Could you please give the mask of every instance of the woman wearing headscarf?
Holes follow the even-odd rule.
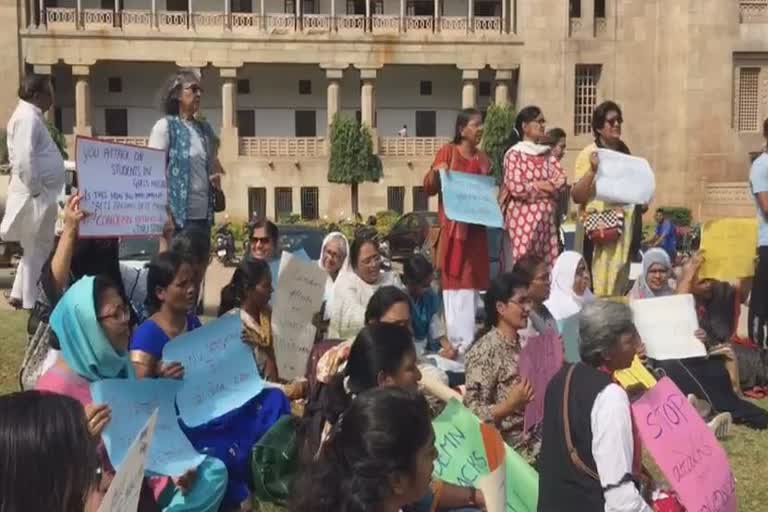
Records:
[[[61,353],[56,363],[37,381],[37,389],[55,392],[73,397],[84,405],[92,435],[99,438],[110,420],[111,412],[108,404],[94,404],[90,390],[90,384],[105,379],[134,379],[135,375],[127,353],[130,334],[130,311],[115,283],[103,276],[85,276],[72,285],[57,304],[50,317],[50,324],[61,346]],[[149,483],[158,505],[167,512],[188,511],[217,511],[226,487],[227,473],[224,464],[216,459],[207,456],[203,462],[183,475],[170,475],[174,477],[151,477]],[[103,462],[109,466],[107,455],[102,450]]]
[[[552,273],[552,283],[549,298],[543,303],[557,321],[579,313],[584,305],[595,300],[593,295],[589,289],[591,280],[589,270],[582,255],[573,251],[566,251],[561,254],[556,261]]]
[[[329,274],[326,283],[324,297],[325,304],[324,309],[324,316],[328,319],[333,297],[333,288],[336,281],[343,273],[349,271],[349,243],[346,237],[340,232],[335,231],[328,234],[323,240],[318,265]]]
[[[683,294],[691,292],[694,280],[702,261],[700,255],[695,255],[684,265],[681,277],[673,288],[671,279],[672,275],[672,262],[666,251],[659,248],[653,248],[644,253],[642,261],[642,270],[628,295],[630,300],[634,300],[665,296],[676,294]]]

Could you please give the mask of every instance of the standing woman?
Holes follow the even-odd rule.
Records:
[[[441,228],[436,258],[436,266],[440,272],[448,338],[461,357],[473,343],[475,331],[475,307],[479,299],[478,291],[486,289],[489,284],[489,260],[486,227],[451,221],[446,217],[442,202],[440,175],[440,170],[465,172],[471,174],[490,175],[490,160],[479,148],[483,130],[481,113],[474,109],[464,109],[457,116],[454,140],[438,151],[431,168],[424,178],[424,187],[427,194],[439,196],[439,216]]]
[[[551,268],[559,252],[556,219],[557,204],[560,192],[565,183],[565,177],[558,159],[553,155],[551,147],[541,143],[547,141],[543,113],[539,107],[529,106],[521,110],[517,116],[512,137],[513,145],[504,156],[504,181],[502,195],[502,206],[507,234],[507,245],[505,249],[506,269],[511,270],[515,262],[529,254],[542,259]]]
[[[624,218],[620,236],[615,241],[601,241],[595,244],[585,233],[583,253],[587,262],[591,266],[594,293],[599,296],[615,296],[624,295],[628,282],[629,259],[633,245],[639,250],[639,243],[642,236],[642,215],[644,206],[610,204],[595,199],[596,187],[596,177],[599,161],[597,153],[598,147],[629,154],[629,148],[621,139],[623,120],[622,112],[619,106],[610,100],[599,104],[593,113],[592,124],[595,142],[584,148],[577,158],[575,166],[575,176],[577,180],[572,189],[572,197],[577,204],[581,205],[580,210],[583,218],[590,214],[611,210],[622,210]]]
[[[163,106],[165,117],[157,121],[150,134],[149,147],[167,151],[167,179],[169,207],[177,231],[188,228],[200,230],[210,234],[214,210],[214,189],[221,191],[220,177],[223,172],[217,156],[218,142],[213,130],[207,121],[198,119],[202,94],[199,75],[191,70],[183,69],[172,79],[164,96]]]

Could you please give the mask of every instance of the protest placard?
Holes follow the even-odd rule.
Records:
[[[457,400],[450,400],[443,411],[433,422],[435,437],[435,445],[439,455],[435,461],[434,476],[446,482],[468,487],[476,486],[480,477],[491,473],[479,420],[472,412],[467,409]],[[524,459],[507,445],[505,445],[504,468],[505,473],[506,511],[513,512],[535,512],[537,508],[538,494],[538,475],[534,469],[526,463]]]
[[[579,344],[580,337],[579,332],[579,322],[580,316],[578,313],[565,318],[557,320],[558,327],[564,348],[564,357],[566,362],[573,363],[580,361]]]
[[[129,449],[123,464],[112,481],[99,507],[98,512],[136,512],[138,508],[146,458],[150,447],[159,412],[155,411],[134,440]]]
[[[448,172],[440,170],[441,181],[442,199],[446,215],[450,220],[490,227],[502,228],[504,224],[498,201],[498,189],[493,177],[478,175],[452,170]]]
[[[533,387],[534,399],[525,407],[524,427],[526,431],[540,423],[543,418],[544,410],[544,399],[547,386],[552,377],[558,372],[563,363],[563,345],[559,334],[553,330],[548,330],[538,336],[529,338],[525,346],[521,351],[518,363],[518,369],[520,376],[528,379]]]
[[[165,379],[106,379],[90,384],[93,404],[108,404],[111,410],[111,418],[102,435],[112,465],[119,470],[126,459],[129,449],[136,435],[154,412],[159,411],[153,439],[146,462],[146,469],[162,475],[177,476],[197,467],[205,458],[195,450],[179,426],[173,400],[181,386],[181,381]]]
[[[659,360],[676,359],[706,356],[706,349],[703,343],[697,339],[694,333],[699,327],[693,296],[689,294],[684,294],[631,301],[630,306],[633,311],[634,322],[642,340],[645,345],[648,357]]]
[[[480,476],[477,481],[476,486],[483,494],[486,512],[506,512],[506,468],[505,463],[506,447],[498,430],[486,423],[481,423],[480,427],[489,473]]]
[[[113,143],[90,138],[78,137],[76,141],[76,162],[79,192],[83,194],[81,208],[89,214],[80,224],[79,233],[80,237],[145,237],[161,235],[168,216],[167,209],[166,156],[164,151],[149,148]]]
[[[242,341],[242,328],[239,312],[233,312],[174,339],[165,345],[163,352],[163,360],[180,362],[184,366],[185,374],[176,399],[180,415],[185,424],[191,427],[198,426],[227,413],[241,406],[261,392],[264,385],[255,363],[252,348]]]
[[[654,174],[647,160],[642,158],[606,149],[597,149],[599,161],[595,184],[596,199],[612,203],[625,205],[650,203],[655,190],[655,179]]]
[[[711,278],[726,281],[753,276],[755,272],[755,263],[758,229],[757,220],[753,218],[746,219],[734,218],[726,218],[705,222],[703,226],[700,246],[704,260],[699,272],[699,278]]]
[[[643,365],[638,356],[635,356],[631,366],[627,369],[615,371],[613,375],[622,387],[626,389],[639,385],[645,388],[652,388],[657,382],[655,378]]]
[[[316,329],[312,322],[313,316],[321,310],[327,277],[326,272],[315,263],[306,260],[283,251],[277,285],[277,293],[272,315],[272,325],[276,360],[280,377],[288,380],[304,375],[307,361],[316,333]]]
[[[633,416],[644,446],[650,453],[672,487],[678,494],[686,510],[700,512],[734,512],[738,509],[735,491],[735,481],[724,450],[704,421],[682,393],[668,377],[664,377],[631,406]]]

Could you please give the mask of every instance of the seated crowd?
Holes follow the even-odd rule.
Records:
[[[695,334],[707,348],[707,357],[660,361],[647,358],[629,306],[593,297],[588,266],[578,252],[563,252],[549,272],[548,264],[528,255],[493,280],[484,298],[484,325],[468,349],[455,346],[447,339],[440,295],[433,290],[434,268],[424,256],[415,255],[405,263],[402,276],[382,269],[379,245],[371,238],[348,239],[336,231],[324,239],[319,266],[328,273],[323,309],[314,317],[319,330],[303,379],[288,381],[278,373],[270,309],[276,285],[277,227],[262,220],[251,225],[250,250],[222,291],[217,315],[238,314],[242,322],[242,341],[251,347],[257,370],[270,385],[235,410],[199,426],[179,425],[196,450],[206,455],[201,464],[175,476],[146,473],[141,490],[140,511],[244,511],[258,509],[251,454],[254,446],[280,418],[301,409],[295,467],[285,498],[291,511],[387,511],[482,510],[486,503],[481,491],[440,481],[432,476],[437,451],[431,422],[446,404],[435,388],[453,388],[478,419],[495,424],[504,440],[539,471],[539,511],[570,510],[575,502],[582,511],[654,510],[637,482],[648,482],[633,429],[628,393],[613,380],[613,372],[627,368],[638,355],[651,370],[663,369],[709,421],[727,412],[734,422],[758,429],[768,428],[768,413],[743,398],[743,389],[760,389],[768,383],[766,367],[759,351],[737,340],[736,331],[740,289],[728,283],[698,279],[699,256],[691,259],[676,280],[667,254],[660,248],[648,251],[628,301],[688,292],[694,295],[702,329]],[[0,510],[95,511],[115,472],[100,436],[112,418],[111,403],[94,403],[89,385],[103,379],[185,379],[181,363],[163,360],[163,346],[203,324],[196,314],[210,242],[191,229],[166,238],[145,271],[131,273],[119,267],[116,239],[77,239],[78,225],[83,216],[76,196],[65,207],[64,232],[42,273],[40,299],[29,320],[30,339],[21,374],[22,392],[0,397],[0,472],[0,491]],[[521,351],[531,337],[558,328],[558,320],[580,313],[579,363],[563,365],[546,389],[537,389],[518,371]],[[536,395],[544,396],[544,420],[526,430],[523,412]]]

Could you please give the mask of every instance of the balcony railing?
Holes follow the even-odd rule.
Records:
[[[399,157],[418,156],[433,156],[444,145],[450,142],[450,138],[436,137],[380,137],[379,152],[381,156],[395,156]]]
[[[403,32],[417,34],[439,32],[450,34],[473,32],[481,35],[505,33],[502,17],[475,17],[470,20],[467,16],[441,16],[436,26],[434,16],[407,16],[374,14],[368,19],[363,15],[304,14],[300,16],[290,13],[269,14],[245,13],[227,13],[216,11],[201,11],[190,13],[182,11],[127,9],[118,12],[108,9],[84,9],[79,12],[76,8],[45,7],[44,28],[53,31],[100,31],[111,29],[134,32],[154,30],[173,33],[188,31],[217,34],[230,30],[239,34],[253,34],[266,32],[270,34],[313,33],[353,33],[394,34]],[[751,0],[756,3],[768,0]]]
[[[325,155],[325,147],[324,138],[320,137],[241,137],[239,140],[239,155],[249,157],[319,157]]]
[[[121,137],[111,136],[99,136],[98,139],[109,142],[139,146],[146,147],[148,143],[148,137],[128,136]]]
[[[739,0],[739,5],[740,23],[768,23],[768,0]]]

